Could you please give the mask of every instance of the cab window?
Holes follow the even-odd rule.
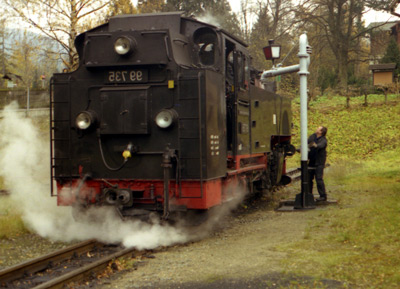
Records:
[[[217,35],[212,29],[208,28],[199,28],[194,34],[194,42],[198,48],[198,52],[199,60],[201,64],[207,66],[211,66],[215,64],[217,48]]]

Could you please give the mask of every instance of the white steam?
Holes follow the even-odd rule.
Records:
[[[14,103],[4,109],[4,117],[0,122],[0,174],[4,179],[5,186],[11,193],[11,197],[19,206],[23,214],[23,220],[28,227],[43,237],[63,241],[82,240],[94,238],[100,241],[118,243],[122,243],[128,247],[135,247],[139,249],[146,249],[186,242],[187,236],[180,230],[174,227],[158,224],[151,224],[139,221],[124,222],[108,208],[99,209],[88,212],[88,217],[76,222],[72,216],[72,207],[57,207],[55,198],[50,197],[49,182],[50,177],[49,142],[42,137],[30,119],[19,117],[15,111],[18,106]]]
[[[60,241],[69,241],[84,240],[93,238],[103,242],[120,243],[127,247],[135,247],[139,249],[148,249],[182,243],[205,236],[214,226],[220,222],[221,216],[225,215],[242,200],[244,194],[240,193],[236,201],[215,211],[211,219],[196,230],[185,230],[175,226],[160,224],[157,220],[150,223],[137,220],[122,222],[113,209],[109,207],[98,208],[89,210],[85,216],[77,222],[73,219],[71,207],[57,207],[55,197],[50,197],[50,165],[49,140],[42,136],[29,118],[20,117],[15,111],[18,106],[14,103],[4,109],[4,117],[0,122],[0,174],[4,179],[5,187],[11,192],[10,196],[18,205],[22,212],[24,221],[27,226],[41,236]],[[203,234],[198,234],[199,230]]]
[[[221,27],[222,26],[221,23],[218,18],[208,12],[200,16],[196,16],[196,19],[202,22],[213,25],[217,27]]]
[[[240,185],[236,184],[231,184],[227,186],[227,201],[220,206],[212,208],[208,211],[207,216],[207,221],[195,227],[191,228],[190,232],[191,240],[195,240],[204,238],[208,236],[210,232],[216,228],[221,228],[225,226],[225,217],[229,215],[232,211],[236,209],[240,203],[242,203],[247,193],[248,193],[246,189],[244,184]]]

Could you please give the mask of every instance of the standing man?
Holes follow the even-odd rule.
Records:
[[[316,132],[309,137],[308,141],[309,151],[308,155],[309,161],[308,166],[309,180],[309,184],[310,192],[312,195],[313,185],[313,181],[315,177],[318,192],[320,196],[316,201],[327,201],[327,196],[325,186],[323,178],[323,171],[325,166],[327,153],[326,154],[327,141],[326,137],[327,129],[326,127],[321,126],[317,128]]]

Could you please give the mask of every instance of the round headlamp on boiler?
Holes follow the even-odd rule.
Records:
[[[76,127],[81,130],[86,130],[93,126],[97,121],[97,114],[91,111],[81,111],[77,116],[75,120]]]
[[[174,123],[178,117],[178,115],[176,111],[172,109],[163,109],[156,115],[155,120],[155,122],[159,128],[165,129],[171,127]]]
[[[133,52],[136,48],[136,43],[135,39],[131,38],[127,36],[120,36],[122,37],[118,37],[114,43],[114,49],[116,53],[122,56],[128,55],[129,54]]]

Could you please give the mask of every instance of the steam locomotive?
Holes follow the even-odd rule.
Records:
[[[285,157],[294,153],[294,148],[291,144],[291,101],[263,88],[259,72],[251,67],[251,57],[243,41],[221,29],[175,12],[155,14],[127,15],[113,17],[105,24],[83,33],[76,38],[75,44],[79,57],[79,68],[73,72],[55,74],[51,81],[51,160],[52,195],[57,197],[58,205],[99,206],[114,206],[122,216],[134,216],[150,212],[159,212],[166,219],[172,211],[206,210],[224,203],[238,187],[251,191],[268,189],[275,185],[288,183],[289,179],[285,174]]]

